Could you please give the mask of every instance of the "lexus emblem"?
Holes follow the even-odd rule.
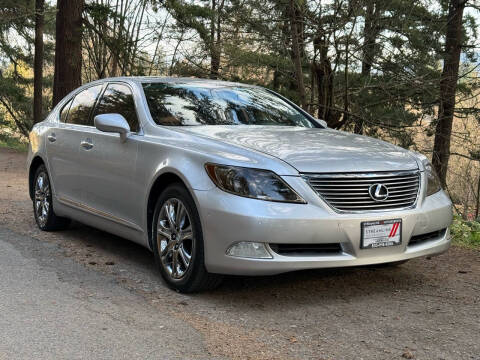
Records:
[[[379,202],[384,201],[388,199],[389,193],[388,189],[385,185],[377,183],[375,183],[369,187],[369,194],[371,198],[375,201]]]

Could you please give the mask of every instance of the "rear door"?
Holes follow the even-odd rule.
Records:
[[[79,149],[81,141],[85,136],[85,132],[92,128],[91,113],[96,101],[104,85],[95,85],[79,92],[68,101],[61,109],[58,123],[48,130],[47,139],[47,155],[49,160],[52,176],[54,180],[54,188],[56,197],[60,200],[78,203],[82,202],[82,185],[80,179],[80,175],[82,159]]]
[[[92,117],[99,114],[116,113],[123,115],[131,127],[131,132],[126,141],[122,143],[118,133],[105,133],[94,128],[84,140],[92,144],[90,149],[80,148],[80,152],[85,166],[80,175],[80,181],[84,188],[84,201],[86,205],[95,209],[105,217],[117,222],[135,229],[139,228],[142,211],[141,207],[143,192],[137,181],[136,165],[138,144],[142,136],[131,88],[125,83],[116,82],[108,84],[97,104]]]

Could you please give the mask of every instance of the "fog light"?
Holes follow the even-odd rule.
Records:
[[[266,248],[264,243],[252,242],[238,242],[230,247],[226,252],[227,255],[236,257],[257,258],[273,258]]]

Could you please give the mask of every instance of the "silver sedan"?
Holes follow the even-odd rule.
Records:
[[[35,125],[31,133],[28,161],[30,194],[37,224],[43,230],[49,231],[64,228],[73,219],[139,243],[153,252],[161,274],[168,285],[182,292],[193,292],[218,286],[222,274],[253,275],[275,274],[294,270],[387,263],[397,264],[418,256],[433,255],[446,251],[450,244],[449,226],[452,219],[451,201],[442,189],[426,157],[376,139],[329,129],[323,121],[314,118],[290,101],[267,89],[242,84],[198,79],[125,77],[106,79],[86,84],[65,97],[41,123]]]

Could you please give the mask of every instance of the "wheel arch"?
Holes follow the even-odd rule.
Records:
[[[32,200],[33,200],[34,194],[34,181],[35,173],[39,166],[44,165],[46,166],[46,163],[41,156],[37,155],[32,159],[32,160],[29,167],[28,186],[29,184],[29,195],[31,199]]]
[[[165,189],[170,185],[177,183],[182,184],[187,190],[193,198],[192,192],[191,191],[182,177],[176,173],[172,171],[166,171],[161,174],[153,181],[152,185],[148,194],[147,203],[147,214],[146,212],[147,220],[147,224],[148,244],[151,250],[152,248],[152,229],[153,217],[156,204],[158,198],[164,189]]]

